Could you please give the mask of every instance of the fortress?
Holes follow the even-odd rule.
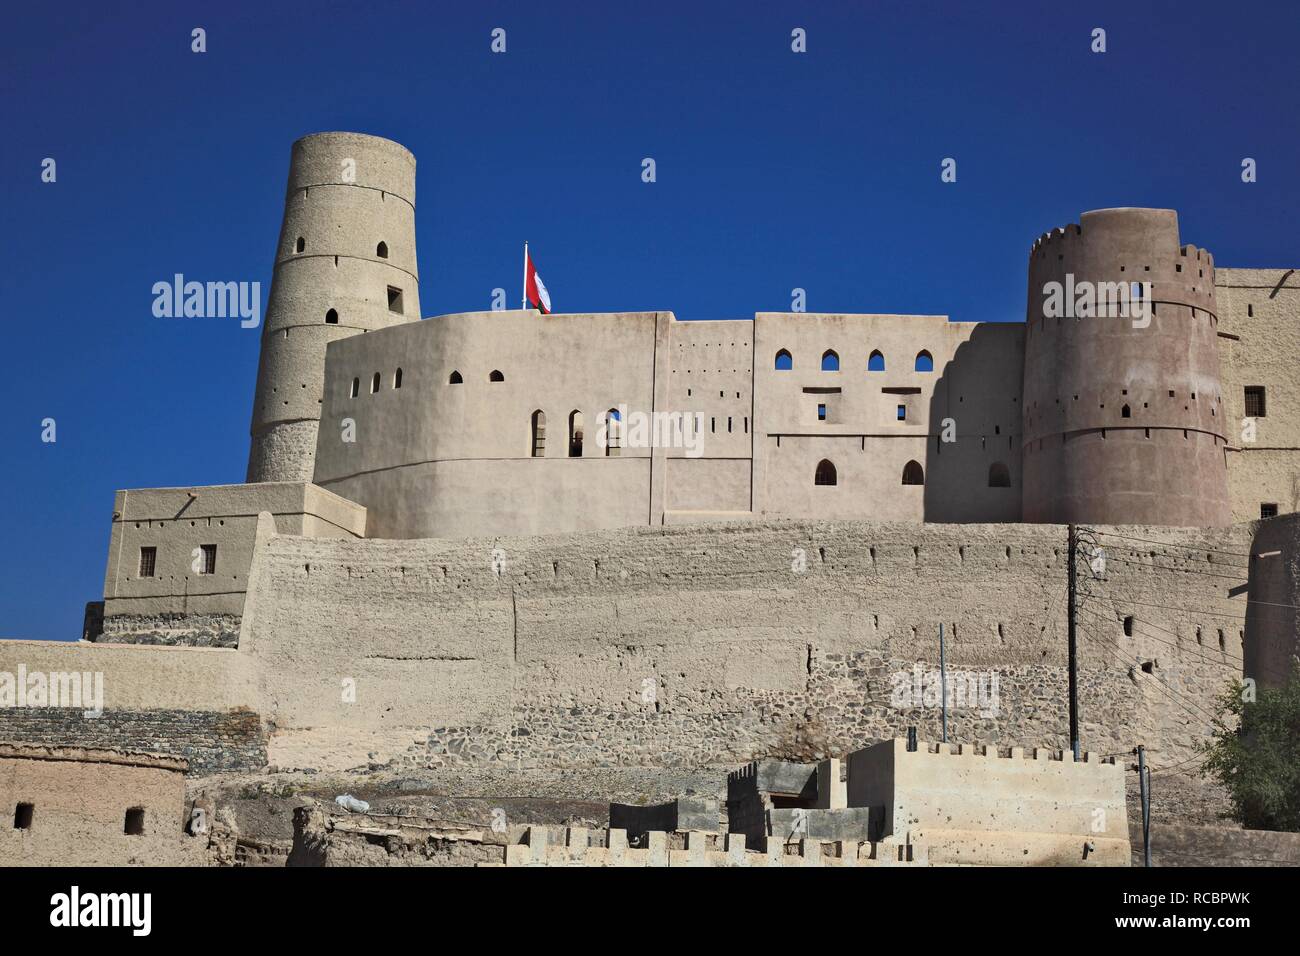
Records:
[[[369,537],[413,538],[542,533],[725,519],[777,517],[952,522],[1063,522],[1216,526],[1257,518],[1265,506],[1296,509],[1300,425],[1288,371],[1273,365],[1279,338],[1294,347],[1296,284],[1279,270],[1217,270],[1209,251],[1181,243],[1173,210],[1098,210],[1040,237],[1031,248],[1026,323],[962,323],[935,316],[758,313],[752,321],[678,321],[667,312],[543,316],[533,311],[470,312],[421,321],[414,227],[415,160],[394,142],[349,134],[320,134],[295,143],[254,402],[248,482],[310,481],[366,508]],[[1126,284],[1147,283],[1148,321],[1043,315],[1046,284]],[[647,440],[615,415],[629,411],[681,420],[695,444]],[[1258,424],[1250,445],[1240,439],[1247,416]]]
[[[933,708],[890,701],[890,675],[938,663],[937,627],[947,625],[947,664],[999,677],[997,712],[956,711],[949,724],[955,740],[1066,747],[1063,589],[1070,561],[1063,524],[1087,525],[1108,561],[1083,598],[1081,704],[1087,749],[1113,755],[1145,742],[1160,768],[1186,766],[1207,734],[1213,700],[1234,675],[1281,681],[1296,651],[1295,614],[1250,635],[1249,595],[1268,593],[1270,606],[1300,605],[1296,525],[1276,522],[1265,551],[1254,544],[1255,522],[1300,508],[1300,281],[1291,269],[1217,269],[1209,251],[1182,242],[1173,210],[1123,208],[1092,211],[1032,242],[1025,322],[970,323],[929,315],[758,313],[752,321],[678,321],[670,312],[546,315],[530,310],[465,313],[422,319],[414,227],[415,158],[396,142],[353,133],[318,133],[294,143],[255,392],[246,485],[117,491],[102,604],[93,601],[81,643],[0,641],[0,671],[103,673],[103,716],[71,706],[0,710],[0,739],[27,746],[141,750],[186,758],[192,775],[229,770],[496,767],[524,775],[549,769],[732,767],[764,755],[817,760],[937,722]],[[1129,288],[1140,282],[1142,316],[1046,313],[1046,288]]]

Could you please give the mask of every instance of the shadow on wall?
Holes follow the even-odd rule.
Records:
[[[1016,323],[978,325],[939,372],[928,409],[928,437],[923,461],[917,462],[923,472],[923,513],[925,522],[1018,522],[1021,518],[1021,407],[1024,325]],[[900,482],[907,485],[917,469],[901,464]]]
[[[1260,687],[1280,687],[1285,683],[1300,652],[1300,514],[1289,514],[1259,522],[1250,548],[1249,599],[1246,612],[1243,657],[1244,676],[1255,679]]]

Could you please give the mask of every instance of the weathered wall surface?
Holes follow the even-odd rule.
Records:
[[[12,747],[0,744],[0,806],[9,810],[23,803],[30,806],[30,816],[0,828],[0,866],[81,866],[178,865],[184,860],[184,762],[129,754],[102,752],[77,748]],[[126,833],[126,812],[133,808],[142,811],[138,834]]]
[[[260,679],[259,708],[275,723],[270,762],[284,767],[394,760],[419,767],[478,760],[511,766],[736,765],[767,752],[806,758],[848,751],[919,725],[926,734],[938,728],[938,707],[895,697],[894,675],[937,666],[937,625],[946,623],[949,671],[999,679],[996,707],[953,707],[951,739],[1060,747],[1066,744],[1065,529],[1058,526],[987,525],[932,526],[794,522],[638,529],[535,538],[470,541],[318,541],[273,537],[259,554],[240,652],[251,654]],[[1146,742],[1156,765],[1182,762],[1207,731],[1211,699],[1240,668],[1244,595],[1228,596],[1246,577],[1221,551],[1246,552],[1246,531],[1131,528],[1116,532],[1161,544],[1113,539],[1106,581],[1091,582],[1081,610],[1081,708],[1086,749],[1113,754]]]
[[[93,702],[52,699],[38,706],[15,706],[15,699],[0,705],[0,741],[154,752],[187,758],[195,774],[265,765],[265,733],[260,718],[253,710],[255,684],[249,677],[250,658],[234,650],[192,647],[159,647],[123,644],[65,643],[41,641],[0,641],[0,689],[24,676],[78,673],[83,676],[82,687],[102,686],[102,715],[86,716]]]
[[[1300,515],[1290,514],[1260,522],[1251,546],[1251,575],[1246,630],[1245,675],[1256,679],[1261,686],[1278,687],[1283,686],[1300,665]]]
[[[1300,328],[1300,276],[1295,269],[1218,269],[1215,279],[1220,309],[1219,347],[1223,372],[1225,416],[1230,449],[1228,478],[1234,521],[1259,519],[1263,503],[1277,504],[1279,514],[1300,510],[1300,366],[1297,362],[1297,332]],[[1251,418],[1248,427],[1244,402],[1245,387],[1264,387],[1265,413]]]
[[[949,739],[1059,748],[1066,745],[1065,529],[1060,526],[746,522],[520,538],[396,541],[267,537],[254,556],[239,650],[0,642],[0,670],[102,671],[107,711],[255,712],[266,722],[271,765],[342,769],[381,763],[423,768],[471,762],[504,767],[735,766],[767,753],[808,760],[904,734],[910,725],[934,736],[940,715],[934,693],[911,693],[938,664],[938,624],[945,624],[951,688],[970,680],[987,694],[952,701]],[[1117,754],[1145,742],[1158,768],[1188,760],[1209,726],[1212,699],[1242,667],[1245,566],[1249,530],[1100,528],[1110,556],[1105,580],[1085,580],[1080,614],[1082,735],[1087,750]],[[0,738],[56,740],[36,727],[60,727],[59,717],[0,710]],[[177,736],[182,753],[219,745],[216,725]],[[138,717],[121,732],[126,743],[156,742],[153,727]]]

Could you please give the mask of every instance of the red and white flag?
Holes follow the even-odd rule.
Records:
[[[551,314],[551,302],[549,294],[528,253],[527,243],[525,243],[525,277],[524,290],[526,303],[530,303],[543,314]]]

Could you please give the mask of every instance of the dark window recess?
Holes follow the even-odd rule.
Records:
[[[213,544],[201,545],[200,566],[199,574],[208,575],[214,574],[216,570],[217,545]]]
[[[1246,386],[1244,390],[1245,410],[1245,416],[1251,418],[1266,417],[1265,386]]]
[[[819,421],[825,421],[827,414],[827,406],[824,404],[818,404],[817,409],[817,416]]]
[[[924,484],[924,472],[922,466],[914,460],[908,462],[904,467],[902,475],[902,485],[915,485],[919,486]]]
[[[837,485],[837,472],[835,466],[828,460],[822,460],[817,466],[815,474],[815,485],[822,486],[833,486]]]
[[[1278,503],[1261,503],[1260,511],[1261,519],[1268,519],[1277,517],[1279,512]]]
[[[125,812],[124,829],[124,833],[128,835],[143,835],[145,831],[144,827],[145,813],[143,808],[130,808]]]
[[[1129,637],[1133,636],[1134,628],[1134,616],[1126,616],[1123,620],[1123,632],[1125,636]]]
[[[296,241],[295,249],[297,253],[302,253],[305,249],[305,239],[302,237],[298,237]]]
[[[402,289],[389,286],[387,289],[387,298],[389,311],[400,314],[404,313],[403,304],[403,298]]]
[[[327,311],[325,318],[325,324],[338,324],[338,313],[334,308]]]
[[[143,578],[155,576],[156,564],[156,547],[141,547],[140,552],[139,577]]]
[[[14,818],[14,829],[21,830],[28,830],[32,828],[34,809],[34,804],[30,803],[18,803],[16,807]]]
[[[461,374],[454,369],[449,378],[449,384],[454,385],[464,383]]]

